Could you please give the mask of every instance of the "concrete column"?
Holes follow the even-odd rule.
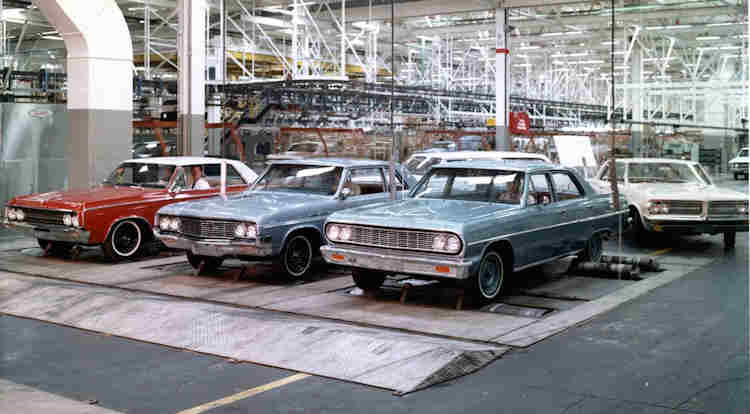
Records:
[[[180,137],[178,141],[178,154],[201,156],[203,152],[205,131],[205,51],[206,0],[178,0],[179,14],[178,59],[179,63],[178,84],[178,120],[180,127]],[[224,59],[223,53],[218,59]]]
[[[633,45],[630,58],[630,67],[632,83],[639,86],[643,84],[643,50],[639,43],[635,42]],[[643,122],[644,99],[644,91],[640,88],[631,88],[628,92],[632,110],[632,121]],[[644,125],[640,124],[631,124],[631,134],[630,149],[634,156],[642,155],[641,143]]]
[[[509,50],[506,40],[507,12],[507,8],[497,8],[495,17],[496,21],[496,115],[496,133],[495,146],[496,150],[505,151],[509,150],[510,146],[510,137],[508,128],[509,124],[509,92],[507,88],[510,83],[509,78]]]
[[[132,96],[133,72],[131,39],[123,14],[114,0],[98,0],[94,3],[77,0],[36,0],[36,4],[47,19],[63,37],[67,51],[69,131],[72,157],[69,172],[69,188],[85,188],[101,183],[120,161],[130,158],[132,143]]]

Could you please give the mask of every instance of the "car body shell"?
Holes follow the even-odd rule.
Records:
[[[324,257],[329,263],[390,273],[408,274],[431,278],[465,279],[476,273],[481,259],[489,249],[502,246],[510,251],[513,269],[518,270],[569,255],[581,252],[592,234],[597,233],[607,236],[618,231],[625,223],[619,220],[627,211],[613,211],[609,196],[600,194],[568,168],[547,164],[500,166],[491,161],[454,163],[433,167],[432,173],[439,169],[459,168],[524,172],[527,177],[532,174],[548,174],[560,172],[574,177],[584,195],[576,200],[562,200],[547,204],[527,205],[526,199],[530,191],[527,179],[520,205],[513,205],[490,202],[424,198],[409,198],[395,203],[362,207],[334,213],[328,218],[326,226],[335,224],[386,231],[455,235],[460,238],[462,245],[460,253],[451,254],[368,243],[332,241],[321,249]]]
[[[114,224],[125,219],[134,219],[140,221],[147,228],[151,228],[156,211],[166,205],[183,201],[216,196],[220,190],[218,186],[205,190],[170,191],[169,188],[152,188],[102,185],[89,189],[58,191],[20,196],[13,198],[7,203],[8,207],[30,209],[46,213],[53,212],[63,212],[79,216],[80,226],[74,227],[27,221],[13,221],[3,218],[3,224],[10,229],[18,231],[39,239],[68,242],[86,245],[96,245],[104,242]],[[227,186],[227,193],[244,191],[258,176],[240,161],[215,158],[193,157],[155,157],[151,158],[126,160],[122,162],[167,165],[182,167],[193,165],[217,164],[223,161],[233,166],[247,184]]]
[[[289,160],[272,162],[268,168],[278,165],[330,166],[343,168],[342,180],[336,193],[331,196],[274,191],[250,191],[228,197],[169,205],[158,211],[158,215],[197,220],[208,223],[224,222],[237,223],[249,223],[257,228],[257,237],[252,239],[234,238],[213,239],[208,237],[193,237],[154,229],[155,233],[168,247],[190,251],[198,255],[216,257],[237,257],[247,260],[263,257],[278,256],[290,235],[302,231],[316,235],[318,244],[323,242],[322,230],[325,219],[332,213],[339,210],[389,201],[389,193],[354,195],[345,198],[341,197],[343,180],[351,170],[362,168],[379,168],[388,177],[388,163],[381,161],[323,158],[306,160]],[[410,188],[417,183],[400,165],[396,172],[406,181],[406,187]]]
[[[733,190],[716,186],[697,162],[662,158],[633,158],[631,159],[618,159],[616,163],[621,163],[624,177],[618,177],[618,190],[626,197],[629,207],[637,211],[644,228],[649,231],[664,231],[697,234],[706,233],[715,234],[727,231],[748,232],[748,214],[714,214],[712,206],[730,203],[747,204],[749,196]],[[660,163],[679,164],[689,167],[698,177],[705,176],[702,183],[636,183],[630,182],[629,171],[632,163]],[[679,211],[679,213],[663,214],[651,214],[648,203],[656,200],[672,205],[695,206],[694,212]],[[600,169],[596,176],[590,181],[593,186],[602,192],[611,192],[611,186],[607,176],[608,161]]]
[[[737,156],[730,160],[729,163],[730,170],[736,179],[738,176],[743,175],[747,178],[750,174],[748,167],[750,163],[750,157],[747,155],[750,149],[746,147],[741,149],[738,153]]]

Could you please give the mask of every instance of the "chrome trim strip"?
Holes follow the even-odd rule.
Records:
[[[129,202],[112,204],[86,208],[83,209],[83,214],[87,211],[100,210],[98,209],[117,207],[136,204],[144,204],[154,202],[158,202],[171,199],[170,197],[165,198],[161,197],[163,198],[155,199],[144,200]],[[185,200],[178,200],[181,201],[191,201],[187,199]]]
[[[517,267],[514,267],[513,271],[520,271],[524,269],[544,264],[545,263],[561,259],[565,257],[576,255],[583,250],[575,250],[565,254],[542,260],[521,266]]]
[[[320,220],[325,220],[328,216],[328,214],[322,215],[306,217],[298,220],[287,221],[280,223],[268,225],[262,224],[261,226],[264,230],[273,228],[300,224]]]
[[[565,225],[572,224],[580,223],[622,214],[626,214],[630,211],[626,210],[620,210],[620,211],[583,219],[575,220],[544,227],[537,228],[514,233],[510,233],[486,239],[475,241],[467,244],[472,247],[473,245],[486,243],[523,234],[539,231],[560,227]]]

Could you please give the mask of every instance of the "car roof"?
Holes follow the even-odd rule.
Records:
[[[293,160],[275,160],[271,162],[272,165],[283,164],[309,165],[312,166],[331,166],[344,167],[377,166],[384,166],[389,164],[387,162],[383,161],[364,159],[352,159],[342,158],[322,157],[320,158],[301,159]]]
[[[446,160],[470,158],[500,159],[511,158],[548,159],[545,155],[541,154],[517,152],[501,151],[455,151],[453,152],[436,152],[424,153],[422,152],[413,154],[413,156],[421,156],[445,159]]]
[[[558,165],[542,161],[533,163],[521,162],[515,162],[511,161],[500,164],[491,160],[476,160],[472,161],[463,161],[452,163],[436,165],[432,167],[433,169],[444,168],[454,168],[483,169],[502,170],[515,171],[532,172],[540,170],[548,170],[552,169],[563,170],[568,170],[568,168]]]
[[[209,157],[183,156],[173,156],[171,157],[156,157],[133,159],[123,161],[123,162],[138,163],[151,164],[166,165],[185,166],[199,164],[220,163],[222,160],[233,164],[242,162],[237,160]]]
[[[628,163],[677,163],[691,165],[696,163],[695,161],[666,158],[624,158],[622,159],[617,159],[616,161],[620,162],[620,161]]]

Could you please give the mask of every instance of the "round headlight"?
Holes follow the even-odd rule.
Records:
[[[665,205],[663,205],[661,209],[661,212],[664,214],[668,214],[669,212],[669,208]]]
[[[351,227],[347,226],[342,226],[340,232],[339,236],[341,240],[348,241],[351,237],[352,231]]]
[[[7,210],[7,216],[9,220],[15,220],[17,216],[16,215],[16,210],[12,208],[11,208]]]
[[[327,231],[327,235],[330,240],[337,240],[339,236],[341,228],[337,225],[332,225],[328,227]]]
[[[446,237],[443,235],[438,235],[434,237],[433,242],[433,249],[438,250],[444,250],[446,243]]]
[[[169,221],[169,230],[172,231],[179,231],[181,223],[179,218],[175,217],[174,217],[170,220]]]
[[[742,214],[746,214],[748,213],[748,209],[747,206],[743,206],[745,207],[740,207],[738,210],[738,212]]]
[[[72,216],[72,225],[75,227],[79,227],[80,224],[79,219],[77,215],[73,215],[75,216]]]
[[[243,238],[246,237],[247,228],[245,224],[239,223],[235,228],[234,235],[237,237]]]
[[[246,236],[249,238],[256,238],[257,236],[257,230],[255,225],[248,223],[247,226]]]
[[[159,228],[163,231],[169,231],[170,221],[169,217],[163,216],[159,218]]]
[[[460,249],[460,243],[459,239],[455,236],[448,236],[445,248],[447,251],[457,253]]]
[[[16,209],[15,213],[16,215],[16,219],[19,221],[23,221],[25,218],[25,213],[20,209]]]
[[[72,218],[71,216],[66,214],[66,215],[63,216],[63,224],[67,226],[71,226],[72,224]]]

